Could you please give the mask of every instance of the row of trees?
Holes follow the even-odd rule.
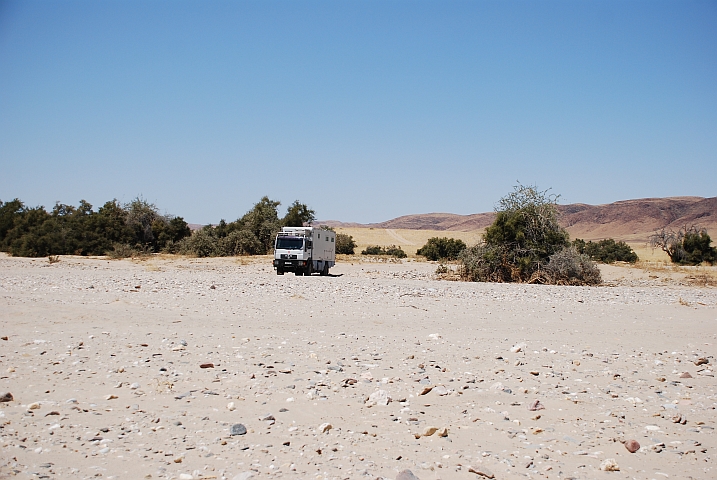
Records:
[[[95,211],[92,205],[82,199],[77,207],[58,203],[49,213],[42,207],[28,207],[18,199],[7,202],[0,201],[0,250],[16,256],[35,257],[53,255],[102,255],[114,250],[116,246],[129,245],[144,251],[159,251],[171,244],[189,236],[191,232],[183,218],[160,214],[156,206],[139,198],[123,205],[115,200],[109,201]]]
[[[19,199],[0,203],[0,250],[19,256],[33,257],[64,254],[129,256],[141,253],[159,252],[176,253],[202,257],[265,254],[272,250],[275,234],[284,226],[301,226],[314,222],[316,212],[297,200],[290,205],[282,218],[278,213],[280,202],[264,197],[236,221],[206,226],[192,233],[183,218],[161,213],[156,206],[141,198],[122,204],[113,199],[95,211],[84,199],[76,207],[59,203],[49,212],[42,207],[27,208]],[[530,186],[517,185],[512,193],[499,200],[494,223],[487,228],[480,243],[470,248],[460,239],[432,238],[416,252],[430,260],[458,260],[461,264],[461,274],[464,279],[478,281],[507,281],[579,284],[599,283],[599,272],[593,262],[638,261],[637,255],[625,242],[608,239],[595,242],[577,239],[571,243],[567,231],[558,224],[557,196]],[[717,249],[711,246],[711,239],[704,228],[686,226],[677,231],[662,230],[649,238],[653,247],[662,248],[675,263],[689,265],[717,262]],[[361,253],[365,255],[389,255],[404,259],[407,255],[401,248],[393,246],[369,246]],[[356,247],[353,237],[338,233],[336,241],[337,254],[353,254]]]
[[[49,213],[42,207],[29,208],[17,199],[7,202],[0,201],[0,250],[16,256],[36,257],[54,255],[109,255],[119,257],[156,252],[177,253],[203,257],[216,256],[265,254],[272,249],[274,236],[284,226],[301,226],[314,220],[314,211],[298,201],[291,204],[283,218],[278,215],[279,202],[264,197],[236,221],[228,223],[223,220],[216,226],[206,226],[192,234],[184,218],[160,213],[156,205],[139,198],[123,205],[113,199],[95,211],[89,203],[82,200],[77,207],[58,203]]]

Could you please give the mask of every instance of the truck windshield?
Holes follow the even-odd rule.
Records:
[[[278,237],[276,244],[276,249],[299,250],[303,249],[303,238],[289,237]]]

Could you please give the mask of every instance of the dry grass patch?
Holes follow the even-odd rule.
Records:
[[[713,287],[717,286],[717,266],[684,266],[673,264],[668,261],[641,261],[636,262],[632,267],[642,270],[651,279],[656,280],[661,278],[664,283],[673,280],[678,280],[683,284],[700,287]]]

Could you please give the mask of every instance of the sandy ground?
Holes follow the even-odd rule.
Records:
[[[268,259],[153,259],[141,262],[63,257],[60,262],[0,257],[0,394],[10,392],[14,399],[0,404],[0,478],[227,478],[414,478],[398,472],[408,469],[419,479],[542,478],[717,478],[715,343],[717,339],[717,288],[689,285],[689,272],[656,274],[640,268],[604,267],[607,286],[590,288],[465,283],[434,280],[435,263],[339,263],[328,277],[275,276]],[[635,439],[642,448],[631,454],[622,442]]]

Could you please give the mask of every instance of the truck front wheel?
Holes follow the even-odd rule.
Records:
[[[276,272],[277,274],[278,275],[284,275],[284,271],[279,269],[278,268]]]

